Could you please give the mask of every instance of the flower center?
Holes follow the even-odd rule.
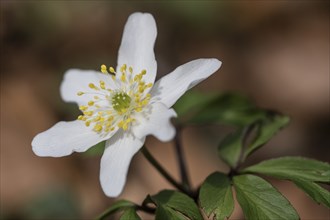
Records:
[[[128,108],[130,107],[131,101],[131,97],[127,94],[123,92],[119,92],[115,94],[112,99],[112,105],[113,109],[114,109],[119,113],[123,113],[127,112]]]
[[[133,117],[133,112],[141,112],[149,103],[151,95],[146,91],[154,85],[151,83],[146,83],[143,78],[146,74],[146,70],[142,70],[141,72],[135,74],[132,67],[127,68],[126,63],[120,67],[120,73],[115,72],[114,68],[110,67],[108,73],[106,65],[101,65],[101,72],[108,75],[108,81],[114,81],[110,83],[100,80],[98,86],[93,83],[89,83],[88,86],[91,90],[87,92],[78,91],[77,96],[88,95],[91,99],[87,104],[79,106],[79,109],[84,113],[78,117],[78,120],[85,121],[86,127],[93,126],[93,130],[101,135],[106,135],[110,132],[115,130],[116,127],[126,130],[136,121]],[[115,85],[116,88],[108,88],[106,84]]]

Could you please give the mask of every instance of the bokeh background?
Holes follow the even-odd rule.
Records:
[[[329,161],[329,133],[330,129],[329,106],[329,1],[148,1],[144,2],[132,1],[1,1],[1,142],[1,205],[0,210],[2,219],[91,219],[99,214],[114,201],[103,194],[99,182],[99,169],[100,155],[76,154],[62,158],[40,158],[34,155],[31,149],[31,140],[37,133],[47,129],[59,120],[74,120],[79,113],[74,104],[64,103],[60,98],[59,87],[64,71],[70,68],[97,69],[103,64],[115,66],[123,28],[127,18],[133,12],[140,11],[153,13],[158,26],[158,34],[155,51],[158,62],[158,77],[169,72],[179,65],[196,58],[205,57],[216,57],[224,62],[220,71],[194,89],[207,92],[226,92],[234,91],[250,97],[258,106],[276,110],[291,116],[291,124],[251,158],[252,163],[266,158],[288,155],[299,155]],[[230,129],[226,126],[186,127],[183,132],[183,143],[192,182],[196,187],[214,170],[227,171],[225,165],[217,159],[215,152],[217,144]],[[164,188],[172,188],[141,155],[137,153],[132,163],[125,191],[120,197],[140,203],[147,193],[153,194]],[[303,219],[330,219],[329,210],[316,204],[306,195],[288,182],[271,180],[289,199]],[[179,177],[172,143],[162,143],[150,136],[147,142],[148,148],[173,175]],[[243,219],[241,209],[236,206],[232,219]]]

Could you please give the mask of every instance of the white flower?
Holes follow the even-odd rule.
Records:
[[[186,91],[208,77],[220,68],[221,62],[216,59],[201,59],[195,60],[178,67],[174,71],[160,79],[153,85],[156,76],[157,66],[153,49],[157,33],[156,25],[152,15],[145,13],[134,13],[129,17],[125,27],[121,44],[119,49],[117,69],[110,67],[109,74],[105,65],[101,65],[101,72],[72,69],[66,72],[60,89],[63,100],[69,102],[76,102],[83,113],[77,120],[69,122],[59,122],[48,130],[37,135],[32,141],[33,151],[39,156],[46,156],[59,157],[68,155],[74,152],[83,152],[99,142],[106,140],[106,147],[101,160],[100,179],[103,190],[107,196],[116,197],[121,193],[125,183],[128,169],[131,160],[134,154],[144,145],[146,135],[153,135],[162,141],[169,141],[175,136],[175,130],[170,122],[170,118],[175,117],[176,113],[171,107]]]

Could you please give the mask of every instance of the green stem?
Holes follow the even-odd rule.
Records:
[[[141,149],[141,151],[145,157],[150,163],[152,165],[156,168],[165,179],[175,187],[181,191],[189,195],[192,194],[184,186],[180,184],[164,169],[151,154],[145,146],[144,145]]]
[[[190,191],[191,187],[188,176],[187,172],[185,159],[183,153],[183,151],[181,143],[181,127],[179,126],[177,126],[177,131],[174,139],[176,152],[177,157],[179,166],[180,173],[181,179],[183,186],[187,189],[185,190]]]

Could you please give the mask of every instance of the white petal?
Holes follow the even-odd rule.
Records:
[[[94,83],[98,87],[101,80],[105,82],[106,88],[117,89],[118,87],[112,79],[110,75],[104,74],[100,72],[89,70],[70,69],[64,74],[64,78],[61,85],[60,89],[61,95],[63,100],[67,102],[75,102],[81,105],[87,105],[88,101],[92,100],[95,95],[100,96],[101,99],[103,97],[98,94],[95,94],[96,92],[99,93],[99,92],[92,89],[89,86],[90,83]],[[81,91],[81,92],[91,93],[80,96],[76,94]],[[97,103],[102,106],[107,103]]]
[[[121,130],[116,133],[111,139],[106,142],[106,147],[103,155],[101,161],[100,175],[100,179],[101,185],[105,194],[110,197],[115,197],[119,195],[122,191],[125,183],[127,174],[131,159],[137,151],[141,148],[144,143],[145,139],[139,139],[135,137],[129,133],[125,133]]]
[[[44,156],[59,157],[68,155],[75,151],[76,152],[83,152],[85,151],[94,145],[102,141],[111,137],[116,131],[104,137],[93,131],[91,127],[86,127],[83,121],[75,120],[77,121],[65,122],[59,122],[49,129],[35,136],[32,142],[32,145],[34,153],[39,156]]]
[[[136,137],[141,138],[151,134],[158,138],[159,140],[164,141],[169,141],[174,137],[175,133],[175,129],[170,120],[173,117],[177,116],[174,110],[167,107],[162,103],[157,102],[151,104],[148,111],[141,112],[141,113],[134,116],[137,124],[135,124],[131,127],[133,132]]]
[[[167,107],[171,107],[186,91],[205,79],[211,75],[220,68],[221,64],[220,60],[214,59],[199,59],[187,63],[182,65],[178,67],[172,72],[163,77],[156,82],[150,93],[151,93],[153,99],[164,103]]]
[[[125,63],[127,67],[132,66],[134,71],[134,73],[138,73],[145,69],[147,72],[143,79],[148,83],[154,83],[156,75],[157,69],[157,64],[155,59],[154,50],[154,45],[156,38],[157,34],[157,30],[155,21],[152,15],[147,13],[134,13],[130,15],[126,23],[124,30],[121,44],[119,49],[118,56],[117,76],[121,77],[120,76],[119,69]]]

